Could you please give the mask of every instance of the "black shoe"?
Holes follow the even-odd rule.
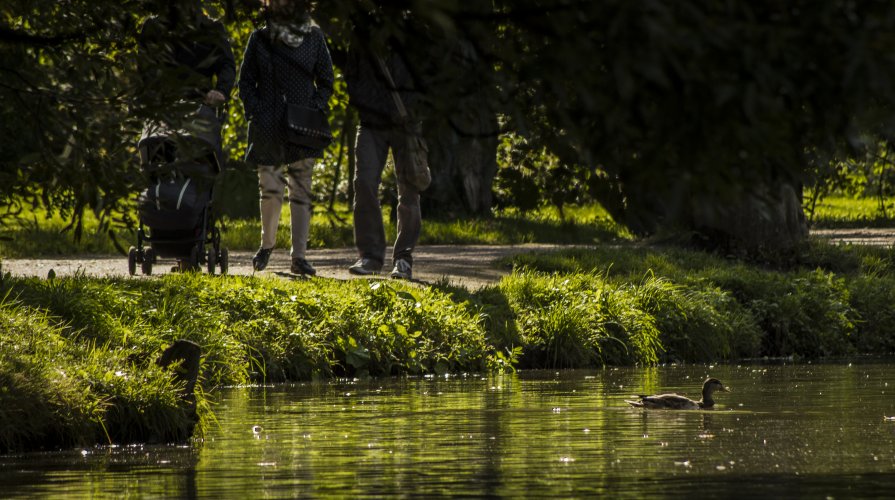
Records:
[[[361,258],[351,266],[348,269],[349,273],[356,275],[372,275],[380,273],[382,268],[382,264],[367,258]]]
[[[302,258],[292,258],[291,271],[293,274],[308,275],[312,276],[316,275],[316,270],[306,259]]]
[[[255,271],[261,271],[267,267],[273,248],[268,249],[260,248],[253,258],[252,261],[253,267]]]
[[[391,278],[397,279],[401,279],[412,280],[412,268],[411,263],[404,259],[397,259],[393,270],[390,274]]]

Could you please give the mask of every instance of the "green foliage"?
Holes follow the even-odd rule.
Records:
[[[548,202],[557,207],[594,196],[619,220],[644,228],[671,221],[686,223],[688,214],[724,206],[739,192],[779,182],[801,183],[816,174],[822,179],[839,175],[810,165],[841,165],[874,156],[865,173],[875,195],[890,191],[888,154],[883,139],[892,127],[895,69],[888,61],[895,18],[887,2],[824,2],[715,1],[671,2],[516,0],[512,2],[433,0],[422,2],[359,2],[335,0],[318,4],[317,19],[328,32],[334,55],[341,56],[350,39],[378,50],[388,41],[420,64],[415,68],[430,121],[448,124],[462,134],[464,121],[455,116],[458,104],[473,92],[487,115],[499,115],[510,142],[497,191],[503,201],[529,207]],[[25,205],[36,204],[62,214],[79,235],[83,213],[94,212],[105,230],[130,223],[122,206],[142,186],[133,148],[140,125],[134,111],[140,111],[133,36],[152,2],[12,0],[0,7],[0,71],[3,75],[0,133],[0,202],[11,217]],[[346,199],[348,146],[354,122],[340,81],[332,105],[336,141],[322,162],[318,200],[329,203]],[[223,14],[239,59],[249,32],[261,21],[256,2],[211,1],[205,5],[215,17]],[[232,101],[223,139],[230,158],[238,161],[245,149],[245,125],[238,102]]]
[[[0,202],[5,209],[0,218],[15,214],[25,205],[40,205],[69,219],[76,235],[81,232],[81,217],[86,209],[94,211],[104,229],[114,222],[111,208],[131,194],[133,184],[140,177],[134,161],[135,143],[120,138],[138,136],[138,123],[128,112],[135,86],[134,33],[142,15],[141,2],[89,2],[19,1],[4,2],[0,12],[0,73],[5,84],[0,87],[0,114],[0,140],[5,145],[0,160]]]
[[[568,205],[581,205],[593,202],[588,184],[593,176],[589,169],[563,163],[559,158],[544,147],[533,147],[523,138],[514,134],[506,134],[501,139],[498,149],[498,171],[495,181],[494,190],[497,206],[512,207],[525,211],[536,209],[548,204],[556,208],[561,219],[565,218],[564,207]]]
[[[60,333],[74,341],[133,350],[132,357],[144,358],[177,338],[192,340],[204,347],[203,378],[207,387],[261,381],[299,380],[319,376],[370,374],[375,375],[488,369],[491,350],[485,342],[481,315],[468,304],[452,302],[448,296],[434,289],[416,289],[404,284],[362,280],[346,282],[324,280],[304,281],[226,277],[217,279],[200,275],[173,275],[160,280],[92,279],[80,276],[50,280],[12,280],[4,285],[11,288],[22,304],[47,312],[50,317],[65,318]]]
[[[565,367],[586,366],[601,360],[604,349],[609,352],[608,359],[602,359],[611,363],[640,361],[649,363],[657,360],[655,346],[641,346],[642,342],[632,342],[643,352],[627,352],[627,347],[632,340],[656,336],[655,326],[649,317],[630,307],[635,301],[626,291],[607,287],[599,276],[580,275],[568,276],[528,275],[523,273],[503,280],[501,286],[512,308],[517,311],[518,328],[523,334],[523,339],[532,350],[528,355],[535,357],[534,365],[545,364],[552,367]],[[623,347],[622,353],[615,349],[616,343]]]
[[[839,212],[844,208],[854,210],[857,203],[861,205],[861,218],[871,219],[878,218],[889,224],[890,215],[893,205],[891,199],[895,192],[892,185],[893,168],[892,154],[887,141],[853,145],[857,152],[843,159],[837,158],[824,163],[818,159],[814,168],[811,185],[805,200],[806,211],[809,221],[824,225],[830,224],[830,207],[824,205],[833,205],[834,224],[842,218]]]
[[[715,288],[686,287],[674,284],[666,279],[649,276],[638,283],[611,279],[607,275],[580,272],[547,275],[523,272],[503,280],[500,285],[517,317],[517,326],[522,335],[524,357],[522,362],[525,366],[580,367],[596,364],[653,364],[659,361],[706,361],[750,356],[757,353],[760,336],[758,326],[741,306],[727,293]]]
[[[594,367],[604,365],[728,360],[764,356],[826,357],[895,351],[895,316],[889,307],[895,296],[895,255],[891,250],[813,244],[805,248],[799,262],[781,271],[680,249],[666,250],[629,245],[587,248],[513,258],[517,270],[498,284],[473,292],[444,282],[423,288],[410,283],[372,280],[303,280],[176,274],[154,279],[91,278],[82,275],[44,280],[2,276],[0,290],[7,298],[0,308],[0,445],[6,449],[112,441],[181,438],[189,420],[178,404],[174,383],[152,362],[169,342],[182,338],[198,342],[204,348],[200,384],[206,391],[217,386],[343,376],[355,377],[501,371],[522,368]],[[200,415],[208,419],[208,404],[200,392]]]
[[[855,352],[852,336],[860,313],[850,302],[845,280],[837,278],[831,273],[816,270],[785,275],[776,275],[772,273],[717,273],[711,278],[722,288],[728,290],[747,308],[766,335],[763,339],[762,353],[766,355],[781,356],[799,355],[811,358],[848,355]]]
[[[851,355],[857,353],[892,353],[894,324],[885,302],[892,297],[895,273],[892,252],[886,249],[832,245],[814,241],[804,248],[794,269],[778,270],[749,265],[686,250],[627,247],[573,250],[541,255],[520,255],[511,260],[517,268],[553,273],[555,280],[574,280],[597,273],[608,283],[640,290],[650,306],[645,309],[655,315],[659,341],[666,351],[664,360],[706,360],[764,356],[801,356],[810,358]],[[654,283],[651,278],[641,282],[643,275],[662,277]]]
[[[192,419],[180,405],[178,393],[169,376],[150,363],[132,356],[136,351],[130,346],[102,344],[82,336],[70,327],[62,326],[43,309],[27,306],[7,298],[0,306],[0,432],[0,450],[6,451],[115,442],[183,440],[192,428]]]

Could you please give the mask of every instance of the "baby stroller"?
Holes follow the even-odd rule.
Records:
[[[136,246],[130,247],[128,254],[128,272],[134,276],[138,263],[144,275],[150,275],[159,258],[178,259],[178,270],[199,270],[203,264],[211,275],[219,265],[221,275],[228,272],[229,251],[221,246],[221,237],[212,210],[215,180],[221,171],[222,159],[220,132],[220,123],[213,109],[203,105],[177,129],[161,123],[148,123],[144,128],[138,147],[141,157],[141,167],[150,185],[140,193],[138,200],[139,223]]]

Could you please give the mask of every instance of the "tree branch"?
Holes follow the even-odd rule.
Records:
[[[52,47],[71,42],[78,42],[86,40],[89,34],[97,32],[97,27],[90,31],[57,34],[53,35],[45,35],[30,33],[25,31],[13,29],[7,26],[0,26],[0,43],[4,42],[25,45]]]

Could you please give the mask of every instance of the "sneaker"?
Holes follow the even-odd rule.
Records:
[[[252,261],[253,267],[255,271],[261,271],[267,267],[273,248],[268,249],[260,248],[253,258]]]
[[[412,279],[412,269],[411,265],[407,260],[403,259],[397,259],[395,262],[395,266],[390,274],[391,278],[398,279],[404,279],[408,280]]]
[[[356,275],[371,275],[381,273],[382,265],[371,259],[365,258],[361,258],[351,266],[348,269],[349,273]]]
[[[293,258],[291,266],[291,273],[295,274],[315,276],[316,274],[316,270],[306,259],[302,258]]]

